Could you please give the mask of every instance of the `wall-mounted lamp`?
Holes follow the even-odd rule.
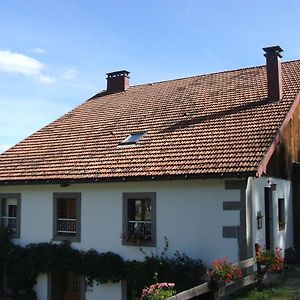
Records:
[[[274,183],[270,180],[268,180],[268,189],[269,187],[272,191],[276,190],[277,184]]]
[[[263,218],[261,211],[258,211],[257,214],[257,218],[256,216],[257,220],[257,229],[261,229],[263,226],[262,220]]]

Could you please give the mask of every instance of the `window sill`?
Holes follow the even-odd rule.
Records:
[[[54,241],[64,241],[77,242],[81,242],[81,240],[80,236],[76,236],[64,235],[54,235],[52,239]]]
[[[139,240],[141,239],[133,240],[126,240],[122,239],[122,245],[124,246],[141,247],[156,247],[156,242],[152,240]]]
[[[6,227],[0,227],[0,231],[4,232],[7,231],[5,232],[10,232],[9,235],[12,239],[20,239],[20,232],[18,230],[14,230],[10,228]]]

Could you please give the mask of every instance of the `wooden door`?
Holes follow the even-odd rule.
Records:
[[[266,249],[273,249],[273,234],[274,236],[273,229],[273,215],[272,196],[272,190],[269,188],[265,188],[265,213],[265,245]]]
[[[80,276],[71,272],[66,272],[68,273],[53,273],[52,276],[52,299],[59,300],[81,300],[81,298],[82,280]]]

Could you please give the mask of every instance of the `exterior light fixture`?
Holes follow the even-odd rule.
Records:
[[[262,220],[263,218],[261,211],[258,211],[257,214],[257,218],[256,216],[257,220],[257,229],[261,229],[263,226]]]
[[[275,191],[277,187],[277,184],[274,183],[270,180],[268,180],[268,188],[269,188],[273,191]]]

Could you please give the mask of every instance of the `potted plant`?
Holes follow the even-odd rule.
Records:
[[[257,273],[257,281],[258,289],[262,291],[263,285],[263,280],[266,273],[267,272],[271,271],[276,272],[280,272],[282,269],[284,265],[284,259],[281,253],[282,249],[276,247],[275,250],[266,249],[262,249],[260,245],[256,243],[255,248],[256,246]]]
[[[283,250],[278,247],[277,247],[273,250],[262,249],[260,245],[258,245],[256,250],[256,254],[257,262],[258,262],[263,266],[265,266],[267,272],[268,271],[272,271],[277,272],[281,271],[284,265],[284,259],[281,253],[282,251]]]
[[[141,232],[134,232],[126,231],[122,233],[121,234],[121,238],[122,238],[124,242],[134,244],[139,244],[146,241],[150,241],[151,239],[151,235],[148,235]]]
[[[240,268],[229,261],[227,257],[222,258],[224,259],[219,259],[215,260],[211,263],[211,267],[208,271],[208,274],[210,278],[210,285],[213,290],[215,290],[219,289],[229,283],[236,280],[240,279],[242,276],[242,272]]]

